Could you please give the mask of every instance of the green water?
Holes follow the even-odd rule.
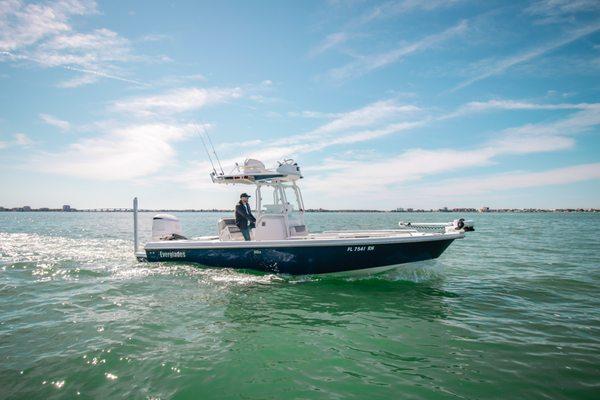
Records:
[[[437,260],[414,264],[380,276],[357,279],[309,278],[293,279],[171,264],[138,264],[132,256],[131,215],[123,213],[0,213],[0,398],[45,399],[63,398],[236,399],[397,399],[595,399],[600,398],[600,214],[491,214],[467,215],[476,222],[477,231],[454,244]],[[399,219],[436,221],[456,218],[451,214],[309,214],[311,230],[350,228],[394,228]],[[214,234],[218,214],[180,214],[185,232],[191,235]],[[143,236],[149,236],[150,215],[141,215]]]

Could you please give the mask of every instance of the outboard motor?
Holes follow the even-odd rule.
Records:
[[[168,214],[158,214],[153,217],[152,234],[152,240],[169,240],[186,239],[182,234],[181,226],[180,222],[178,218],[172,215]]]
[[[473,221],[469,220],[465,220],[464,218],[459,218],[461,219],[457,219],[452,222],[452,226],[457,230],[464,230],[465,232],[470,231],[474,231],[474,226]]]

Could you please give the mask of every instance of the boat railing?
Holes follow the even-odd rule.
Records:
[[[364,234],[365,233],[380,233],[384,234],[393,233],[402,233],[419,232],[415,229],[391,229],[375,230],[369,229],[371,230],[327,230],[320,233],[329,234],[352,233]]]
[[[340,230],[324,231],[320,233],[315,233],[309,234],[309,238],[370,238],[379,237],[402,236],[421,236],[425,234],[414,230],[399,230],[379,230],[375,231],[371,230],[360,230],[342,231]]]

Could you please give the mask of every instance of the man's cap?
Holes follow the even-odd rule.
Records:
[[[244,198],[245,197],[247,198],[252,197],[246,193],[242,193],[240,196],[240,198]]]

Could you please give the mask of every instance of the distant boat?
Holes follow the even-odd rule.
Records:
[[[135,256],[141,261],[157,262],[161,261],[180,261],[197,263],[209,267],[256,270],[265,272],[297,275],[349,273],[376,273],[391,269],[406,263],[434,259],[440,256],[453,241],[464,237],[464,226],[444,225],[441,232],[421,232],[406,226],[401,229],[377,230],[339,230],[310,233],[304,219],[305,208],[300,188],[297,183],[302,177],[299,166],[292,160],[285,160],[272,169],[268,169],[258,160],[248,159],[231,174],[212,172],[210,177],[215,184],[255,185],[255,203],[256,228],[251,231],[251,241],[245,241],[233,218],[220,218],[217,224],[218,235],[189,239],[183,236],[179,219],[172,215],[160,214],[153,217],[152,240],[146,243],[142,251],[138,250],[137,227],[137,197],[134,201]]]

